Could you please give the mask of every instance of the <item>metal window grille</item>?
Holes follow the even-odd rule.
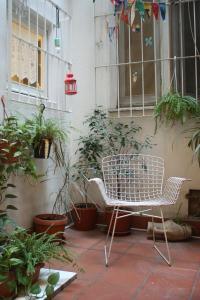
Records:
[[[25,103],[38,103],[42,100],[48,108],[59,110],[67,111],[66,100],[64,92],[64,80],[66,72],[71,65],[70,58],[70,47],[71,17],[69,13],[59,6],[52,0],[38,0],[34,1],[28,0],[12,0],[8,2],[8,22],[10,34],[9,44],[10,54],[10,70],[8,73],[8,86],[9,92],[13,101],[17,101]],[[59,44],[56,45],[55,38],[59,38]]]
[[[140,32],[133,32],[129,26],[120,22],[118,15],[113,17],[113,7],[109,0],[97,0],[94,10],[95,30],[95,77],[96,105],[103,105],[114,117],[129,116],[147,116],[152,115],[152,109],[162,95],[171,90],[177,91],[182,94],[187,94],[192,96],[199,100],[200,96],[199,78],[200,70],[200,0],[193,0],[167,1],[166,20],[157,20],[153,17],[148,19],[147,17],[143,23],[136,10],[136,15],[135,24],[138,25]],[[119,23],[119,32],[112,30]]]

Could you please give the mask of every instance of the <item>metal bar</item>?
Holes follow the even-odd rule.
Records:
[[[155,81],[155,91],[156,105],[158,101],[158,97],[157,82],[157,61],[156,63],[157,57],[157,46],[156,31],[156,22],[154,17],[153,19],[153,28],[154,44],[154,71],[155,75],[154,73],[155,77],[154,79]]]
[[[130,63],[129,65],[129,81],[130,97],[129,101],[130,103],[130,117],[132,117],[132,108],[131,110],[132,104],[132,70],[131,65]],[[128,41],[129,47],[129,64],[130,62],[131,60],[131,29],[129,25],[129,27]]]
[[[194,28],[194,37],[195,53],[195,88],[196,102],[198,99],[198,81],[197,64],[197,34],[196,30],[197,32],[196,17],[196,5],[194,0],[193,2],[193,6]]]
[[[144,63],[155,62],[155,60],[146,60],[142,61],[123,63],[113,64],[105,65],[95,66],[95,68],[101,68],[106,67],[104,68],[109,67],[120,66],[132,64],[139,64],[143,62]],[[182,56],[176,57],[176,60],[182,59],[186,59],[195,58],[195,57],[200,58],[200,54],[195,55],[197,56],[194,55],[190,56],[186,56],[180,57]],[[170,58],[166,58],[156,59],[156,62],[169,61],[167,60],[172,61],[174,60],[174,57],[168,57]]]
[[[182,13],[182,4],[180,1],[179,8],[179,14],[180,30],[180,43],[181,55],[183,58],[183,30]],[[181,93],[183,96],[184,92],[184,76],[183,63],[183,59],[180,60],[181,66]]]
[[[144,115],[144,57],[143,42],[143,21],[141,17],[140,21],[141,19],[141,47],[142,63],[142,105],[143,117]]]
[[[120,75],[119,62],[119,35],[117,35],[116,40],[116,52],[117,58],[116,56],[117,65],[116,63],[117,69],[117,104],[118,112],[117,110],[118,116],[119,119],[120,117],[120,77],[119,79]]]
[[[8,0],[7,0],[6,4],[7,8],[7,20],[8,26],[7,43],[7,57],[6,57],[8,69],[7,67],[7,79],[8,83],[7,98],[10,99],[11,97],[11,62],[11,54],[12,36],[12,1]]]

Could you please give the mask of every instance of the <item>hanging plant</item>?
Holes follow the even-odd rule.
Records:
[[[192,149],[193,153],[193,156],[197,158],[199,165],[200,167],[200,116],[198,119],[197,117],[196,126],[194,127],[189,129],[189,131],[192,131],[193,133],[189,141],[188,146],[188,147]]]
[[[163,96],[159,102],[155,107],[154,112],[154,116],[156,124],[155,127],[155,134],[158,126],[158,122],[173,126],[175,122],[179,122],[183,124],[189,119],[195,116],[200,116],[200,107],[195,98],[194,98],[190,96],[182,96],[178,93],[170,92]]]

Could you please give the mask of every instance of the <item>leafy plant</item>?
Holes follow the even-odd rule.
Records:
[[[64,152],[62,146],[63,143],[66,142],[67,136],[66,132],[62,129],[60,128],[56,122],[51,119],[45,119],[44,114],[45,107],[42,103],[38,108],[38,112],[34,115],[32,119],[28,119],[26,122],[26,126],[30,127],[32,138],[32,145],[34,149],[35,150],[40,144],[42,140],[49,140],[52,145],[54,150],[56,166],[60,166],[59,167],[63,166],[64,162]]]
[[[154,115],[156,123],[155,129],[155,133],[157,131],[158,123],[158,122],[163,123],[167,125],[171,124],[173,126],[176,121],[181,122],[181,124],[184,124],[189,118],[200,115],[200,107],[196,100],[193,97],[189,96],[182,96],[178,93],[169,92],[161,98],[161,99],[156,106],[154,110]]]
[[[87,118],[84,124],[88,125],[89,131],[88,135],[79,137],[79,146],[77,151],[79,154],[79,160],[76,168],[82,169],[84,174],[86,169],[91,173],[91,169],[93,169],[93,175],[101,175],[101,161],[102,157],[113,154],[126,153],[140,153],[143,149],[152,147],[151,138],[147,136],[144,141],[138,140],[136,136],[143,129],[132,121],[127,124],[109,119],[101,108],[101,107],[95,109],[93,114]]]
[[[41,290],[38,283],[33,283],[33,279],[37,265],[49,262],[53,259],[59,260],[64,263],[69,263],[79,270],[80,270],[77,265],[75,261],[74,255],[66,248],[62,245],[56,235],[40,234],[33,233],[32,235],[27,233],[24,229],[19,228],[10,234],[9,239],[4,246],[3,250],[0,254],[0,281],[6,281],[9,272],[14,272],[16,277],[15,282],[15,288],[17,291],[22,290],[28,295],[33,294],[40,294]],[[50,276],[47,281],[46,294],[48,296],[52,294],[54,290],[54,287],[57,283],[59,279],[59,275],[55,273]]]
[[[197,159],[200,167],[200,117],[195,119],[196,120],[196,124],[195,127],[189,129],[188,131],[193,132],[191,137],[188,143],[188,147],[190,147],[193,151],[194,155]]]

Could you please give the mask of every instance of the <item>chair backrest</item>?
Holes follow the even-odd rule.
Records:
[[[119,155],[114,155],[103,158],[102,163],[102,167],[105,187],[107,196],[112,199],[123,201],[141,201],[153,199],[159,197],[162,193],[162,189],[164,173],[164,161],[162,158],[154,156],[138,154],[117,154]]]

